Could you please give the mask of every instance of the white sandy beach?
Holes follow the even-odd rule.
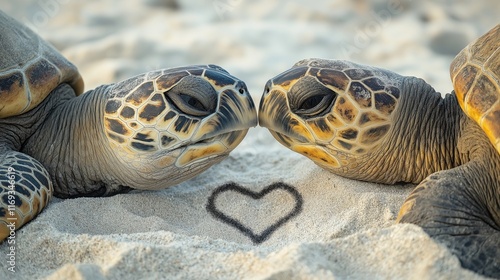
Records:
[[[53,199],[50,205],[32,222],[17,232],[15,273],[8,271],[7,256],[10,249],[6,243],[0,245],[0,279],[339,279],[482,279],[482,277],[462,268],[457,258],[414,225],[394,225],[399,208],[414,185],[383,185],[349,180],[324,171],[308,159],[281,146],[264,128],[257,127],[250,130],[246,138],[224,161],[191,180],[161,191],[137,191],[105,198]],[[402,74],[422,77],[444,94],[452,90],[448,67],[455,54],[469,42],[498,23],[500,1],[414,1],[408,0],[346,1],[280,1],[210,0],[202,1],[148,0],[126,1],[0,0],[0,8],[31,27],[53,44],[80,69],[88,90],[101,84],[115,82],[149,70],[193,64],[216,63],[246,82],[257,105],[267,79],[287,69],[300,59],[311,57],[345,59],[386,68]],[[213,191],[230,182],[256,193],[278,182],[291,186],[297,193],[276,189],[258,200],[233,190],[222,192],[214,198],[212,208],[238,221],[247,234],[215,217],[207,208]],[[274,226],[274,230],[260,243],[253,243],[248,232],[260,235]]]

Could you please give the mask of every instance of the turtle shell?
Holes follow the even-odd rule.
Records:
[[[57,50],[27,27],[0,11],[0,119],[21,114],[35,107],[43,101],[48,95],[53,90],[61,83],[67,83],[72,86],[78,96],[83,92],[83,81],[76,67],[62,56]]]
[[[498,25],[470,44],[458,54],[451,64],[450,69],[451,78],[458,101],[463,111],[472,119],[477,122],[484,131],[498,152],[500,153],[500,25]]]

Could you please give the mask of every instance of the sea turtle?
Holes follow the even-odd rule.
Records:
[[[464,267],[488,276],[500,277],[500,24],[458,53],[451,65],[451,75],[455,91],[443,97],[421,79],[403,76],[387,70],[339,60],[308,59],[298,62],[291,68],[268,81],[261,100],[259,111],[259,124],[267,128],[281,144],[308,157],[320,166],[336,174],[354,179],[389,184],[408,182],[419,184],[403,204],[396,220],[401,223],[413,223],[419,225],[432,237],[448,246],[458,257]]]
[[[86,196],[107,196],[133,189],[154,190],[168,187],[195,176],[226,157],[241,141],[250,127],[257,125],[257,113],[245,83],[217,65],[199,65],[158,70],[139,75],[114,84],[104,85],[83,93],[83,82],[75,66],[69,62],[50,45],[29,29],[0,11],[0,149],[0,241],[14,235],[14,231],[35,217],[47,204],[52,195],[63,198]]]

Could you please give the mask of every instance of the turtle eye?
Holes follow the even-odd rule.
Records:
[[[327,95],[317,95],[308,98],[298,107],[299,111],[307,111],[313,109],[319,105],[320,105],[324,98],[325,100],[326,96]]]
[[[332,90],[319,82],[314,78],[310,76],[307,76],[300,79],[290,90],[288,94],[290,108],[294,113],[303,118],[309,118],[318,117],[328,113],[336,100],[337,94]]]
[[[174,105],[180,111],[186,114],[196,116],[202,117],[203,116],[207,116],[213,112],[203,104],[202,101],[191,95],[183,93],[179,93],[171,92],[170,94],[166,94],[167,99],[170,99],[170,103]]]
[[[299,105],[295,113],[304,117],[311,117],[315,116],[320,115],[326,111],[330,106],[333,102],[337,94],[331,93],[332,94],[325,93],[327,94],[320,94],[308,97]]]
[[[169,103],[180,112],[190,116],[201,117],[208,116],[216,111],[217,103],[217,93],[213,87],[206,81],[197,77],[187,76],[181,80],[178,84],[168,91],[164,92],[164,94]]]
[[[180,94],[181,99],[191,107],[196,110],[201,111],[208,111],[202,103],[194,97],[184,94]]]

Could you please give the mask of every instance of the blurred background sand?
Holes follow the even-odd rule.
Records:
[[[229,158],[200,176],[167,190],[155,192],[137,192],[106,198],[55,199],[43,213],[18,233],[19,273],[12,276],[1,264],[0,279],[35,278],[131,279],[141,277],[152,278],[303,279],[429,278],[436,279],[478,277],[460,268],[458,261],[445,248],[429,239],[417,226],[393,225],[399,207],[414,186],[385,186],[344,179],[322,170],[307,159],[280,146],[264,128],[254,128]],[[301,59],[311,57],[345,59],[389,69],[401,74],[422,77],[443,94],[452,90],[448,69],[452,59],[466,44],[498,23],[500,2],[492,0],[460,1],[443,0],[436,1],[387,0],[365,1],[278,1],[214,0],[196,1],[152,0],[121,1],[21,0],[14,1],[0,0],[0,8],[36,31],[55,46],[80,69],[88,90],[105,83],[112,83],[146,71],[191,64],[218,64],[246,82],[257,105],[266,81]],[[205,211],[206,199],[216,187],[228,181],[237,181],[246,187],[258,190],[271,183],[280,180],[292,184],[302,193],[305,203],[303,213],[276,232],[265,244],[255,246],[236,230],[211,218]],[[249,215],[247,223],[259,230],[274,219],[264,212],[254,216],[240,213],[242,219]],[[276,205],[271,202],[260,206],[271,211]],[[2,256],[7,249],[4,244],[0,249]]]
[[[203,1],[147,0],[138,0],[126,3],[116,0],[78,2],[69,0],[9,1],[3,0],[2,9],[39,32],[43,37],[51,42],[81,69],[89,89],[103,83],[109,83],[153,69],[189,64],[210,63],[220,64],[239,77],[246,80],[255,97],[259,96],[266,80],[287,68],[300,59],[308,57],[318,57],[354,60],[366,64],[373,64],[409,75],[418,75],[437,87],[439,91],[448,92],[451,87],[448,76],[448,65],[456,53],[474,38],[488,30],[497,23],[500,3],[492,0],[464,1],[440,0],[436,1],[387,0],[365,1],[316,1],[312,3],[306,0],[286,1],[207,0]]]

